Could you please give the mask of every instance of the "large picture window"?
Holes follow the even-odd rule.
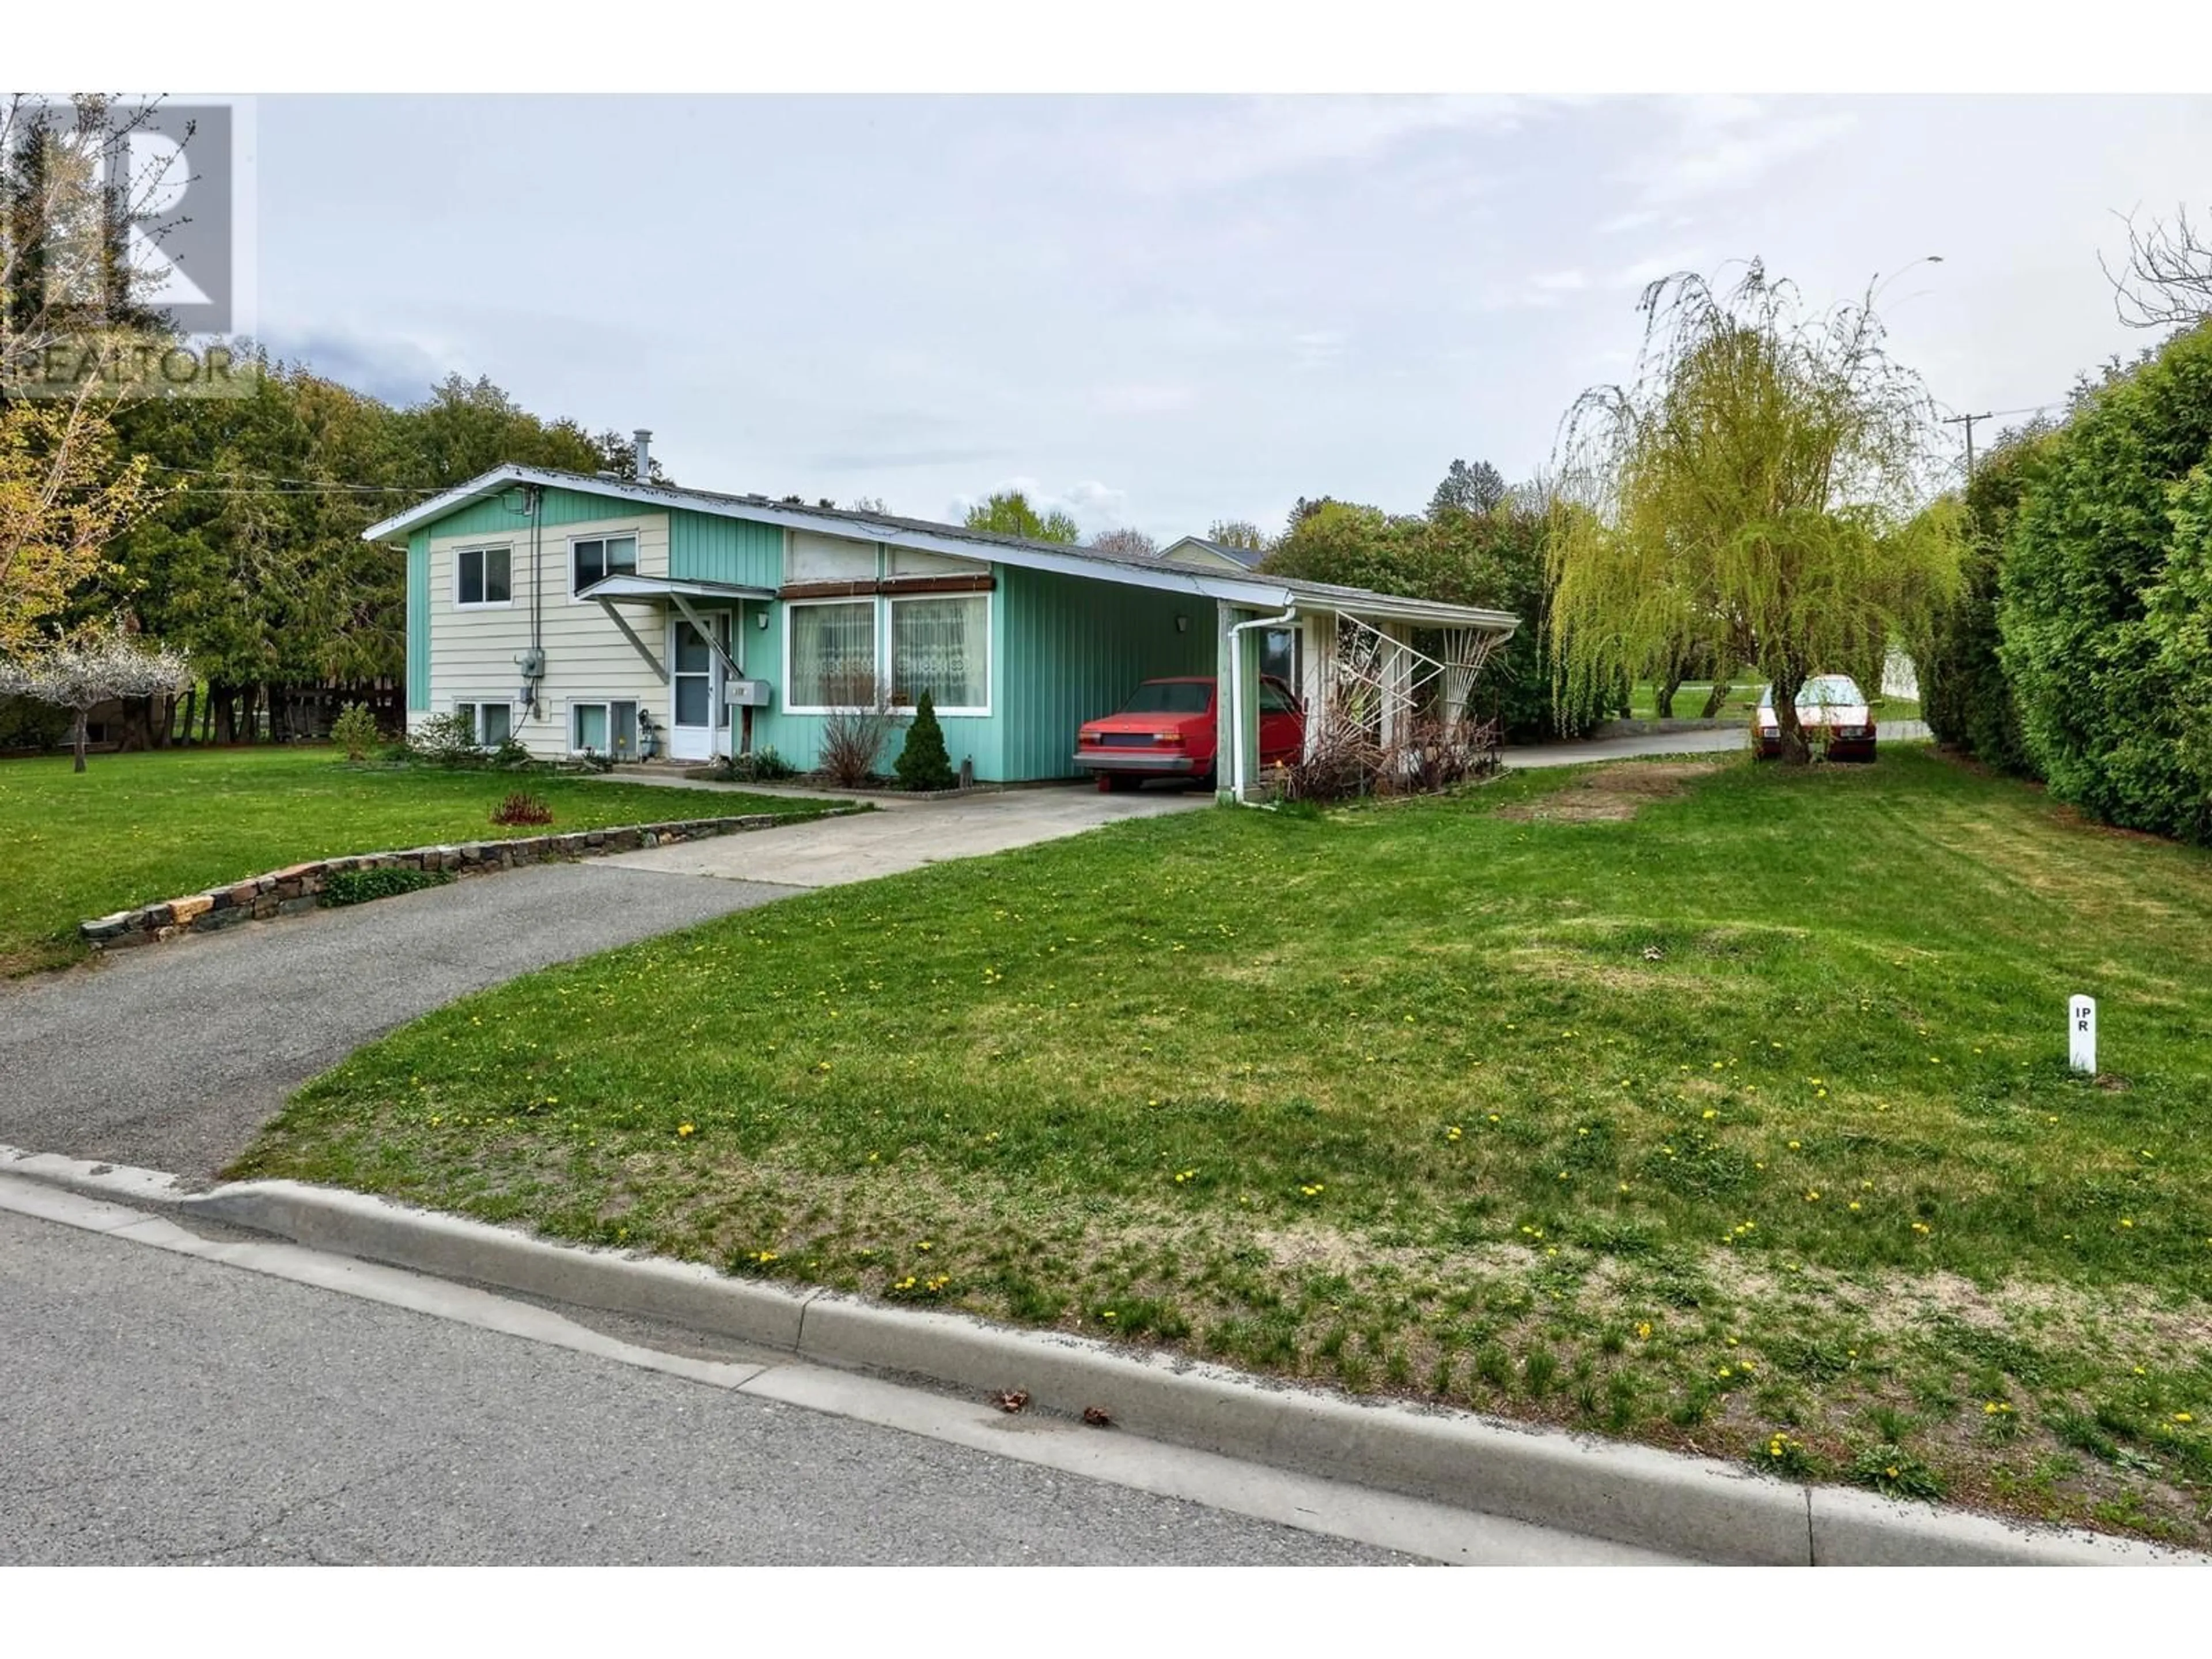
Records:
[[[876,665],[875,605],[872,599],[852,603],[789,605],[787,611],[789,635],[787,706],[804,710],[863,705],[873,701]]]
[[[637,567],[637,538],[634,534],[578,539],[571,544],[572,571],[572,592],[580,595],[594,584],[614,574],[635,574]]]
[[[927,691],[939,712],[984,711],[989,705],[989,601],[985,594],[893,599],[889,606],[894,702],[901,708],[912,709]]]
[[[455,552],[455,603],[457,606],[507,605],[511,601],[511,549],[505,547],[461,549]]]

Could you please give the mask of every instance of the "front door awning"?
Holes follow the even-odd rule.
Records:
[[[617,574],[584,588],[578,597],[594,599],[663,684],[669,682],[669,670],[615,608],[620,603],[670,604],[696,629],[721,663],[725,673],[732,678],[740,677],[739,666],[724,648],[715,633],[690,603],[695,599],[729,603],[744,600],[770,601],[776,596],[773,589],[696,580]]]

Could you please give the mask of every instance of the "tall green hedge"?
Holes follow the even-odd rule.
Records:
[[[2212,717],[2206,629],[2212,626],[2206,526],[2212,493],[2212,323],[2178,337],[2141,368],[2095,391],[2039,459],[2006,541],[1997,613],[2001,659],[2014,691],[2027,751],[2056,796],[2111,823],[2201,842],[2212,842],[2212,759],[2204,734]]]
[[[1966,489],[1967,544],[1957,599],[1936,614],[1928,641],[1915,653],[1923,716],[1937,738],[2000,770],[2033,776],[2036,768],[2025,743],[2016,702],[1999,657],[1998,598],[2005,541],[2039,458],[2050,443],[2048,428],[2021,434],[1995,448],[1978,468]]]

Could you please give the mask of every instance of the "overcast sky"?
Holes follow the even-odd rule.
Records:
[[[447,371],[489,376],[535,412],[656,434],[656,453],[683,483],[848,501],[862,494],[932,519],[1008,483],[1073,511],[1087,532],[1131,524],[1165,540],[1231,516],[1279,526],[1296,496],[1325,494],[1418,511],[1451,458],[1487,458],[1516,479],[1541,465],[1575,393],[1625,373],[1638,340],[1637,289],[1653,275],[1756,255],[1825,303],[1932,253],[1885,292],[1893,346],[1952,409],[2003,410],[2061,399],[2076,372],[2147,342],[2118,325],[2096,256],[2123,246],[2115,211],[2212,206],[2212,100],[2002,98],[1523,100],[1387,99],[429,99],[264,98],[258,109],[261,331],[279,351],[392,401],[412,402]]]

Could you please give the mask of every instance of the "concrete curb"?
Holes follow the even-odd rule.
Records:
[[[0,1149],[0,1169],[140,1203],[152,1202],[331,1252],[607,1310],[648,1316],[833,1366],[900,1373],[972,1391],[1024,1389],[1040,1407],[1073,1414],[1098,1405],[1123,1429],[1142,1437],[1680,1556],[1724,1563],[1791,1565],[2208,1565],[2206,1559],[2130,1540],[2035,1527],[1964,1512],[1892,1503],[1856,1491],[1782,1483],[1722,1462],[1397,1403],[1361,1403],[1199,1363],[1122,1350],[1093,1340],[998,1327],[963,1315],[887,1306],[840,1295],[730,1279],[707,1267],[553,1243],[472,1220],[410,1209],[375,1197],[288,1182],[242,1182],[187,1194],[168,1176]]]

